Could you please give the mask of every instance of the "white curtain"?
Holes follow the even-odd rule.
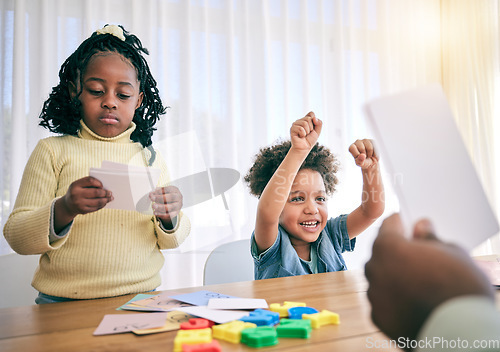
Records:
[[[445,83],[448,94],[454,94],[445,75],[454,75],[445,65],[442,43],[445,34],[443,20],[450,10],[438,0],[99,0],[1,0],[0,27],[0,155],[3,164],[0,184],[2,200],[1,219],[3,225],[11,210],[27,158],[38,140],[50,134],[38,126],[38,114],[52,87],[57,84],[59,67],[84,39],[106,23],[120,24],[139,37],[151,53],[148,60],[164,101],[171,108],[158,126],[154,141],[166,157],[174,179],[212,168],[221,167],[237,170],[242,176],[247,172],[258,149],[288,135],[290,124],[311,110],[325,122],[320,142],[329,146],[337,155],[342,165],[339,190],[329,202],[330,216],[350,211],[359,204],[361,193],[361,178],[346,149],[357,138],[371,137],[364,120],[362,104],[371,98],[433,82]],[[194,226],[189,239],[178,249],[165,251],[166,260],[161,289],[202,284],[203,265],[210,251],[218,244],[251,236],[257,200],[250,196],[241,181],[220,196],[185,209]],[[346,257],[349,268],[361,268],[369,256],[376,230],[375,226],[359,237],[356,251]],[[476,124],[471,144],[479,143],[484,133],[498,136],[498,129],[486,132],[484,124]],[[386,185],[388,195],[387,214],[398,210],[398,205],[388,178]],[[480,164],[492,172],[485,181],[494,187],[499,171]],[[468,115],[467,119],[494,119],[492,110],[484,114]],[[493,78],[481,76],[481,84],[494,87]],[[464,40],[470,44],[477,39],[470,32]],[[0,253],[9,252],[8,244],[1,242]],[[498,46],[498,26],[492,33]]]
[[[500,56],[499,1],[442,0],[442,31],[443,87],[448,94],[448,98],[464,140],[490,202],[496,210],[497,218],[500,219],[500,185],[498,181],[500,173]],[[500,236],[496,235],[474,250],[474,255],[500,254]]]

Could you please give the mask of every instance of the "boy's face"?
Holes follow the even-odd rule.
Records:
[[[83,79],[83,84],[79,98],[82,104],[83,121],[93,132],[103,137],[114,137],[124,132],[130,125],[133,119],[135,111],[141,104],[143,95],[139,90],[139,84],[135,67],[120,54],[108,52],[95,54],[89,61]],[[76,97],[76,88],[69,93]]]
[[[298,173],[293,183],[288,199],[280,216],[279,222],[289,234],[291,242],[294,247],[300,245],[311,243],[317,240],[318,236],[326,225],[328,215],[327,206],[327,200],[324,183],[320,174],[316,171],[308,169],[302,169]]]

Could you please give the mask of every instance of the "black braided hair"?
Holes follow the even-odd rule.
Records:
[[[136,69],[140,86],[140,90],[143,94],[143,99],[140,107],[136,109],[133,120],[137,127],[131,136],[132,141],[141,143],[144,148],[152,144],[151,138],[155,130],[154,126],[166,109],[163,105],[160,97],[156,82],[151,73],[143,54],[149,55],[148,49],[144,48],[138,37],[128,32],[120,25],[123,30],[125,41],[109,33],[103,34],[94,33],[84,41],[80,45],[66,60],[62,65],[59,72],[59,84],[53,88],[48,98],[44,103],[40,116],[41,121],[39,125],[55,133],[73,135],[77,135],[80,126],[81,114],[81,103],[78,98],[81,93],[81,88],[73,100],[70,95],[70,86],[83,87],[82,81],[87,65],[94,54],[102,52],[115,52],[121,54],[131,62]]]

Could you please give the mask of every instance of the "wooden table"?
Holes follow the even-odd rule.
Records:
[[[265,298],[269,304],[287,301],[304,302],[309,306],[321,310],[325,309],[340,314],[341,324],[325,326],[312,331],[310,339],[291,339],[279,338],[279,345],[258,349],[263,351],[364,351],[372,349],[378,351],[390,351],[390,348],[375,348],[375,343],[382,344],[389,340],[372,323],[370,317],[370,306],[366,296],[367,283],[362,271],[346,271],[284,278],[187,288],[168,291],[174,294],[193,292],[202,289],[245,298]],[[37,351],[124,351],[172,351],[177,331],[140,336],[129,333],[115,335],[93,336],[94,331],[101,321],[105,314],[136,314],[129,311],[116,311],[116,309],[136,295],[129,295],[112,298],[0,309],[0,351],[30,352]],[[258,351],[245,345],[219,341],[223,351]]]

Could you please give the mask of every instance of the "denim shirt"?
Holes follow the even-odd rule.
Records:
[[[310,270],[300,259],[290,241],[289,236],[285,229],[281,226],[278,227],[278,235],[273,245],[259,255],[253,232],[251,239],[251,253],[254,260],[255,270],[255,279],[262,279],[311,274]],[[316,249],[318,260],[317,266],[319,273],[346,270],[346,265],[341,253],[354,250],[356,238],[350,240],[347,231],[346,220],[348,215],[344,214],[336,218],[330,218],[316,241],[311,244]]]

